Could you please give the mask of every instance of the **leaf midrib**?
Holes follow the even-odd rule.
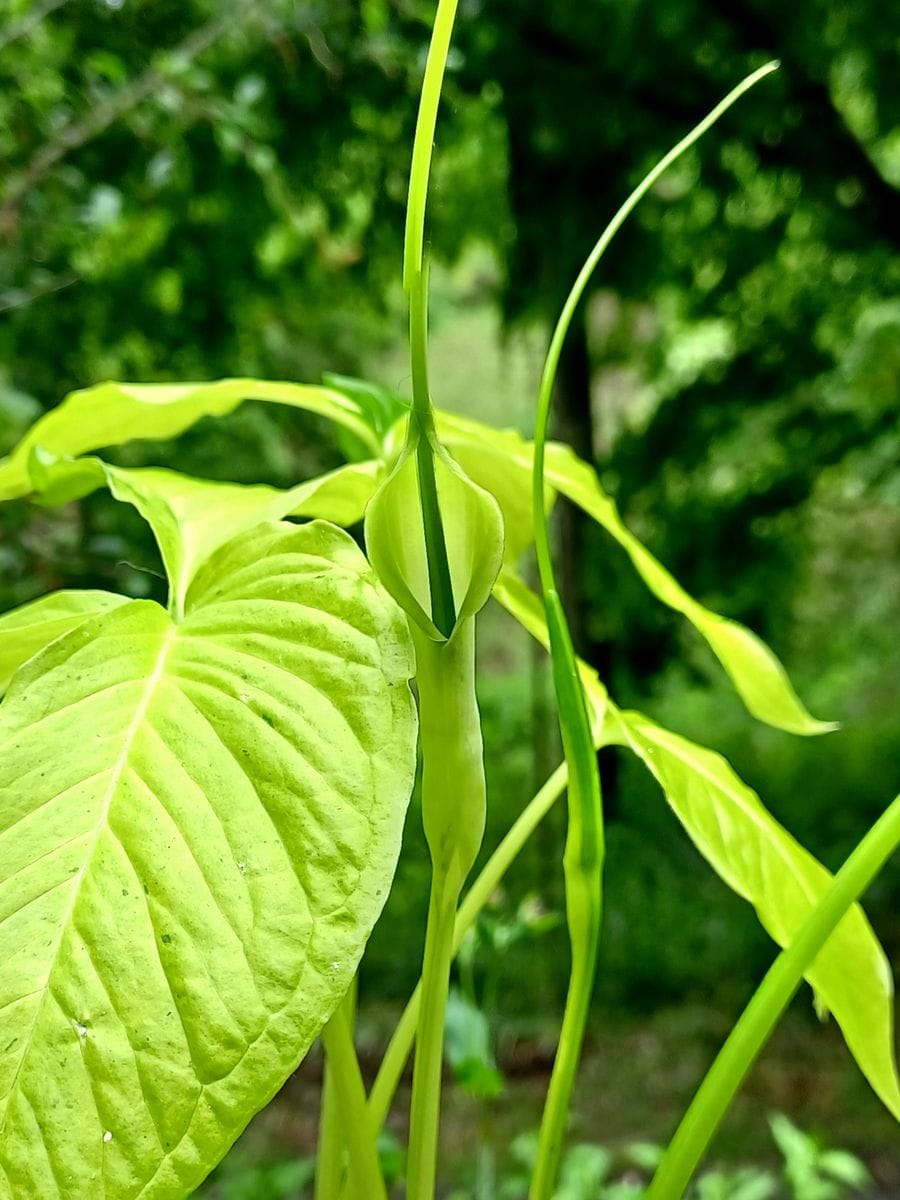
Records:
[[[144,721],[155,691],[164,674],[168,657],[177,635],[176,627],[170,625],[164,632],[154,666],[146,680],[144,688],[134,714],[125,732],[121,751],[111,771],[109,783],[91,844],[87,847],[83,863],[73,882],[71,902],[59,923],[59,933],[50,955],[50,965],[45,982],[38,990],[42,993],[24,1043],[19,1062],[5,1098],[5,1106],[0,1122],[0,1136],[5,1130],[12,1099],[17,1090],[21,1073],[29,1056],[32,1042],[50,992],[52,978],[57,965],[61,946],[70,926],[84,879],[91,864],[102,834],[108,825],[109,813],[123,774],[128,764],[135,739]]]

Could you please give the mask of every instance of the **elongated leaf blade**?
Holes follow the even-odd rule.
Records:
[[[127,602],[126,598],[98,590],[65,590],[51,593],[39,599],[27,603],[0,616],[0,696],[6,690],[14,673],[19,666],[52,642],[91,617]]]
[[[45,503],[56,504],[72,500],[106,484],[117,499],[135,506],[154,531],[170,583],[172,608],[180,615],[188,588],[201,564],[226,541],[262,522],[292,515],[338,519],[338,523],[350,525],[359,521],[376,486],[380,467],[374,462],[352,464],[285,490],[259,485],[240,485],[200,480],[161,468],[120,468],[105,463],[98,458],[58,459],[39,447],[32,456],[30,471],[34,486]]]
[[[167,1200],[188,1196],[296,1065],[347,988],[390,885],[415,766],[415,721],[408,684],[412,664],[407,625],[349,536],[322,522],[302,527],[270,523],[225,545],[203,568],[192,586],[180,625],[154,603],[135,600],[83,623],[19,669],[0,709],[0,1195],[6,1200]]]
[[[624,524],[612,499],[604,492],[594,471],[566,447],[556,445],[548,448],[546,478],[560,491],[601,524],[624,549],[649,590],[666,605],[685,616],[706,640],[729,676],[749,711],[760,720],[777,728],[803,735],[822,734],[838,727],[833,723],[820,721],[811,716],[798,698],[782,665],[768,647],[748,629],[711,611],[692,598]]]
[[[609,698],[593,670],[579,659],[579,671],[594,712],[595,737],[599,720],[603,722],[599,745],[617,744],[634,751],[662,786],[665,797],[697,847],[727,885],[754,905],[762,925],[780,946],[787,946],[831,881],[831,874],[770,815],[758,798],[721,756],[658,726],[640,713],[619,710]],[[806,977],[825,1006],[833,1013],[860,1068],[890,1111],[900,1119],[900,1092],[893,1050],[893,983],[887,959],[859,904],[842,921]],[[538,597],[516,576],[506,570],[495,584],[494,597],[546,648],[549,642],[545,617]]]
[[[639,712],[618,712],[622,740],[644,763],[662,787],[666,799],[701,853],[731,889],[752,903],[763,926],[780,946],[787,947],[831,882],[832,875],[779,824],[721,756],[659,726]],[[893,984],[889,963],[861,907],[856,904],[836,929],[806,976],[824,1006],[833,1013],[857,1062],[876,1093],[894,1115],[900,1120],[900,1089],[894,1055],[893,1018]]]
[[[351,430],[376,453],[380,444],[357,406],[350,398],[332,389],[286,382],[249,379],[224,379],[219,381],[170,384],[135,384],[108,382],[70,393],[61,404],[36,422],[12,453],[0,463],[0,500],[25,496],[31,489],[28,465],[33,448],[40,446],[54,455],[74,457],[95,450],[137,439],[171,438],[179,434],[205,416],[222,416],[231,412],[247,399],[287,405],[318,414]]]

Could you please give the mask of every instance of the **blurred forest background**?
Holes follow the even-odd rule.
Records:
[[[578,644],[619,698],[724,753],[783,823],[833,868],[896,791],[900,774],[900,11],[894,0],[554,0],[462,0],[438,137],[429,229],[434,262],[433,381],[437,404],[528,432],[549,324],[599,230],[643,172],[745,73],[775,56],[784,64],[658,184],[607,258],[569,345],[559,390],[557,433],[594,462],[632,527],[697,598],[758,631],[777,650],[814,715],[842,721],[840,732],[808,742],[753,725],[696,635],[651,598],[604,533],[560,512],[560,562]],[[407,387],[399,256],[412,131],[434,4],[426,0],[1,0],[0,46],[0,454],[67,391],[108,378],[155,381],[249,375],[317,382],[325,370],[372,378],[403,393]],[[612,758],[604,767],[611,827],[604,957],[597,990],[598,1024],[628,1031],[636,1014],[673,1037],[696,1074],[772,955],[751,914],[706,870],[639,769]],[[514,871],[468,955],[472,989],[490,1009],[501,1058],[547,1056],[564,991],[568,957],[559,923],[561,819],[556,813]],[[59,511],[9,504],[0,515],[0,611],[59,586],[89,586],[159,596],[159,558],[137,514],[99,494]],[[496,611],[486,613],[480,637],[490,792],[489,844],[494,843],[558,759],[546,665]],[[201,424],[174,444],[127,446],[118,461],[165,463],[198,475],[283,486],[337,464],[341,453],[326,424],[248,404],[229,419]],[[417,975],[427,891],[426,860],[415,813],[397,882],[362,971],[363,1032],[377,1046],[381,1021],[405,999]],[[816,1119],[845,1112],[844,1139],[880,1161],[881,1178],[900,1189],[895,1135],[852,1072],[824,1086],[786,1066],[764,1099]],[[637,1092],[665,1076],[673,1097],[634,1096],[604,1118],[630,1113],[663,1137],[693,1079],[668,1079],[666,1057],[627,1042],[613,1087]],[[894,962],[900,961],[900,879],[894,869],[871,890],[868,908]],[[813,1034],[804,996],[782,1054],[801,1042],[813,1058],[842,1060],[829,1031]]]

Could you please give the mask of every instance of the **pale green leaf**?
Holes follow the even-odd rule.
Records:
[[[28,466],[30,452],[39,445],[54,455],[76,457],[86,452],[139,439],[173,438],[205,416],[222,416],[235,410],[245,399],[283,404],[319,414],[351,430],[376,454],[380,444],[352,399],[332,389],[286,382],[245,379],[226,379],[217,381],[170,384],[133,384],[109,382],[71,393],[63,402],[36,422],[12,453],[0,463],[0,501],[26,495],[31,489]]]
[[[301,526],[268,524],[225,545],[195,578],[179,625],[154,602],[134,601],[83,623],[19,669],[0,708],[0,1196],[7,1200],[172,1200],[189,1195],[298,1063],[351,981],[393,875],[415,764],[415,719],[408,683],[413,666],[406,623],[350,537],[324,522]]]
[[[721,756],[662,728],[640,713],[620,711],[610,700],[593,670],[579,660],[579,671],[597,723],[604,721],[598,744],[619,744],[632,750],[642,760],[660,784],[671,807],[702,854],[728,886],[754,905],[762,925],[778,944],[786,947],[831,883],[832,875],[769,814],[758,798]],[[821,1001],[838,1021],[848,1046],[871,1085],[892,1113],[900,1119],[900,1092],[893,1052],[893,983],[887,959],[859,904],[843,920],[806,976]],[[548,647],[546,622],[539,598],[511,572],[502,573],[492,594],[535,638]]]
[[[127,598],[96,590],[66,590],[51,593],[39,599],[27,603],[0,616],[0,695],[5,691],[16,669],[43,648],[90,617],[125,603]]]
[[[622,742],[643,761],[660,785],[668,802],[701,853],[731,889],[752,903],[764,928],[779,945],[786,948],[830,885],[833,876],[779,824],[721,756],[664,729],[638,712],[618,712]],[[833,1013],[857,1062],[873,1088],[892,1113],[900,1120],[900,1089],[894,1057],[893,1024],[893,984],[889,963],[860,905],[855,905],[839,924],[806,976],[824,1006]]]
[[[350,524],[358,522],[375,487],[379,469],[377,463],[352,464],[284,491],[261,485],[248,486],[199,480],[161,468],[119,468],[89,457],[74,460],[53,458],[40,447],[33,453],[30,465],[33,483],[44,503],[59,504],[76,498],[106,484],[117,499],[135,506],[155,532],[170,584],[172,609],[178,614],[182,611],[186,592],[198,568],[220,545],[263,521],[278,519],[286,515],[316,516]]]
[[[767,646],[747,628],[710,611],[689,596],[675,579],[625,526],[612,499],[603,491],[595,472],[566,447],[555,445],[547,447],[546,479],[602,525],[624,549],[651,592],[666,605],[685,616],[706,640],[728,674],[749,711],[757,718],[775,727],[798,734],[811,735],[834,730],[837,725],[813,719],[799,700],[782,665]]]
[[[603,491],[595,471],[565,446],[553,442],[546,447],[545,480],[549,488],[560,491],[602,525],[624,549],[651,592],[666,605],[685,616],[703,636],[727,672],[749,711],[757,718],[777,728],[800,734],[818,734],[835,729],[835,724],[814,719],[799,700],[781,663],[764,643],[746,627],[713,612],[696,602],[626,527],[612,499]],[[438,431],[471,478],[495,495],[503,511],[507,538],[506,567],[512,567],[532,539],[531,488],[533,445],[511,430],[495,430],[472,420],[445,413],[438,413]]]

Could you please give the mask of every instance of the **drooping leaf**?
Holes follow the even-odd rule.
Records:
[[[564,494],[606,529],[628,554],[650,591],[662,602],[687,618],[710,645],[751,714],[764,722],[790,732],[809,735],[832,731],[837,725],[812,718],[798,698],[783,667],[768,647],[745,626],[716,614],[693,599],[624,524],[612,499],[603,491],[595,471],[563,444],[549,443],[546,451],[545,478],[549,490]],[[473,420],[438,412],[438,432],[471,478],[496,496],[504,515],[507,543],[504,565],[511,570],[532,538],[531,495],[533,445],[512,430],[496,430]]]
[[[379,468],[375,462],[352,464],[284,491],[261,485],[239,485],[199,480],[162,468],[119,468],[94,457],[58,460],[40,447],[31,454],[30,471],[33,485],[44,503],[59,505],[106,485],[117,499],[134,505],[154,530],[170,583],[172,608],[180,614],[186,593],[199,566],[220,546],[233,537],[263,521],[294,515],[332,519],[341,525],[359,522],[376,484]]]
[[[70,393],[61,404],[37,421],[14,450],[0,465],[0,501],[26,495],[31,489],[28,464],[32,450],[39,445],[56,456],[72,456],[137,439],[174,437],[203,417],[229,414],[246,399],[277,403],[317,413],[349,429],[376,454],[380,444],[352,399],[332,389],[286,382],[249,379],[227,379],[209,382],[169,384],[133,384],[109,382]]]
[[[52,642],[90,617],[127,602],[127,598],[97,590],[67,590],[54,592],[20,606],[0,616],[0,696],[5,691],[14,673],[19,666]]]
[[[754,905],[762,925],[780,946],[787,945],[831,882],[832,875],[771,816],[757,797],[721,756],[666,730],[639,713],[619,710],[609,699],[595,673],[579,659],[579,670],[597,722],[603,719],[602,744],[618,744],[633,750],[659,782],[667,801],[702,854],[728,886]],[[833,1013],[860,1068],[890,1111],[900,1118],[900,1091],[893,1049],[893,984],[888,960],[861,907],[857,904],[845,917],[806,976],[824,1006]],[[538,597],[519,579],[505,570],[494,587],[494,597],[546,648],[548,644],[546,622]]]
[[[651,592],[666,605],[685,616],[705,639],[721,663],[748,709],[756,718],[778,728],[801,735],[822,734],[838,727],[833,723],[820,721],[810,715],[797,696],[782,665],[765,643],[745,627],[711,611],[692,598],[624,524],[612,499],[604,492],[594,471],[566,447],[558,445],[548,447],[546,478],[560,491],[601,524],[624,549]]]
[[[300,526],[268,524],[227,544],[198,572],[179,624],[152,601],[132,601],[79,625],[19,669],[0,708],[0,1194],[7,1200],[167,1200],[188,1196],[296,1065],[346,990],[390,886],[415,765],[415,719],[407,681],[413,669],[407,624],[348,535],[323,522]]]
[[[612,723],[618,717],[622,742],[640,758],[659,783],[670,806],[701,853],[731,889],[752,903],[764,928],[781,947],[787,947],[831,882],[833,876],[770,815],[758,798],[721,756],[657,725],[643,714],[611,708]],[[900,1089],[894,1055],[893,1024],[893,983],[889,963],[861,907],[856,904],[839,924],[806,976],[822,1004],[833,1014],[858,1065],[889,1110],[900,1120]]]

